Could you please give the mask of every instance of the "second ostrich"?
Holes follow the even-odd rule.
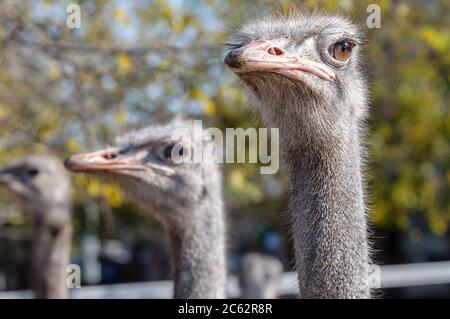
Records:
[[[174,297],[183,299],[198,298],[224,298],[226,273],[225,258],[225,233],[220,170],[213,160],[213,155],[209,156],[205,153],[201,163],[191,163],[175,160],[190,157],[194,147],[202,147],[194,143],[203,143],[202,138],[193,140],[193,122],[177,119],[165,125],[156,125],[132,132],[118,138],[116,146],[95,152],[71,156],[65,162],[66,167],[73,172],[95,173],[109,178],[117,182],[131,200],[139,206],[148,214],[158,219],[167,231],[171,246],[175,287],[174,288]]]
[[[362,140],[364,136],[363,123],[367,110],[367,91],[365,79],[361,71],[360,52],[361,35],[355,25],[345,18],[336,16],[291,14],[268,16],[250,21],[240,29],[225,60],[226,65],[235,73],[246,86],[264,121],[270,126],[280,129],[280,146],[282,158],[288,171],[290,186],[290,197],[289,206],[301,298],[370,298],[368,278],[369,251],[362,171],[363,144]]]

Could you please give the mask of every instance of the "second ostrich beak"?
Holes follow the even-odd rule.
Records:
[[[298,56],[287,51],[283,47],[283,40],[272,40],[268,41],[258,40],[244,46],[237,48],[231,50],[225,58],[224,62],[232,71],[238,75],[254,72],[267,72],[280,74],[295,80],[302,80],[302,72],[313,74],[324,80],[332,81],[335,77],[335,72],[327,66]]]
[[[175,173],[173,169],[161,165],[150,163],[145,163],[139,159],[131,155],[121,155],[118,150],[114,148],[108,148],[108,149],[87,153],[77,154],[65,159],[64,164],[67,169],[73,172],[84,172],[99,173],[106,172],[128,175],[133,171],[153,170],[155,173],[159,173],[163,175],[171,176]]]

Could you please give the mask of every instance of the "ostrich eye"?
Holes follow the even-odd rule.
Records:
[[[190,154],[189,150],[185,145],[177,144],[172,144],[162,147],[159,152],[159,156],[163,161],[167,162],[176,163],[180,163],[179,160]],[[173,157],[172,155],[173,152]]]
[[[39,174],[39,171],[38,170],[34,168],[30,168],[29,170],[28,168],[27,174],[32,177],[33,177]]]
[[[118,151],[119,156],[120,155],[123,155],[127,153],[128,153],[129,149],[128,147],[124,148],[123,148]]]
[[[168,161],[172,160],[172,153],[176,145],[177,144],[173,144],[166,146],[163,148],[162,155],[162,159]],[[184,147],[182,147],[178,146],[175,150],[175,154],[173,154],[177,157],[179,156],[181,157],[185,154]]]
[[[352,50],[355,45],[353,42],[346,40],[345,41],[341,41],[334,44],[330,46],[328,50],[330,55],[337,61],[346,62],[349,58]]]
[[[163,156],[165,160],[167,160],[171,159],[172,155],[172,152],[174,145],[170,145],[166,147],[165,147],[163,152]]]

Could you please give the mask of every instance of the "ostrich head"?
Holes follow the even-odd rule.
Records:
[[[33,212],[36,214],[42,214],[46,220],[55,224],[66,222],[69,216],[65,216],[63,212],[68,212],[70,204],[70,181],[67,173],[59,159],[55,157],[46,155],[34,155],[16,159],[0,169],[0,184],[6,187],[19,201],[24,207],[26,212]]]
[[[105,177],[118,183],[128,197],[145,211],[150,213],[166,226],[177,226],[186,228],[186,223],[195,219],[194,213],[203,202],[215,195],[217,186],[220,190],[220,185],[216,185],[216,181],[220,181],[215,163],[205,153],[201,163],[192,163],[191,158],[196,143],[203,143],[202,137],[198,142],[193,136],[193,122],[177,119],[165,125],[155,125],[131,132],[116,138],[115,146],[91,153],[77,154],[65,160],[66,168],[74,172],[93,173]]]
[[[246,85],[263,118],[270,124],[291,133],[284,137],[287,142],[290,135],[295,138],[291,141],[297,144],[300,138],[311,140],[312,138],[333,136],[335,131],[348,126],[351,121],[362,117],[364,113],[364,102],[366,98],[365,82],[360,69],[360,46],[362,39],[358,29],[349,20],[336,16],[328,16],[291,14],[284,16],[274,15],[252,20],[242,26],[240,30],[234,38],[229,52],[225,59],[225,63]],[[294,137],[293,127],[302,132]]]

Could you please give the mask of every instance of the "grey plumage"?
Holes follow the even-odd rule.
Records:
[[[0,170],[0,185],[5,187],[16,197],[32,227],[31,270],[31,285],[36,298],[66,298],[68,293],[66,282],[66,268],[70,260],[72,226],[71,219],[70,181],[67,173],[59,159],[55,157],[46,155],[33,155],[17,159],[9,163]]]
[[[114,147],[92,153],[76,155],[66,160],[66,168],[76,172],[92,172],[109,178],[117,182],[131,200],[141,207],[144,212],[160,221],[167,232],[172,250],[173,277],[175,282],[174,298],[224,298],[226,273],[225,260],[225,232],[220,168],[213,161],[213,154],[205,154],[202,163],[188,163],[174,164],[171,155],[174,145],[182,145],[183,156],[189,156],[192,152],[193,147],[199,147],[194,143],[207,143],[201,139],[198,141],[193,139],[193,122],[177,119],[165,125],[156,125],[132,132],[118,138]],[[175,131],[182,132],[178,139],[172,135]],[[177,154],[181,155],[179,149]]]
[[[289,175],[290,193],[288,207],[295,250],[301,298],[370,298],[368,280],[369,250],[362,170],[364,127],[363,123],[368,109],[366,82],[361,69],[360,54],[360,44],[363,38],[356,26],[347,19],[337,16],[315,15],[303,15],[294,13],[289,15],[274,15],[252,20],[242,26],[234,40],[225,62],[247,87],[251,100],[267,125],[280,128],[280,146],[282,159]]]

